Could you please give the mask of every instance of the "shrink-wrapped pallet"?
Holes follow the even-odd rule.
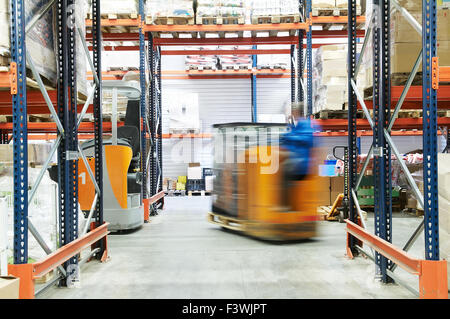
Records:
[[[158,19],[165,18],[177,18],[194,19],[194,2],[191,0],[146,0],[146,11],[147,23],[156,23]]]
[[[298,15],[299,13],[299,2],[296,0],[252,0],[251,12],[252,20],[257,17],[279,16],[283,16]]]
[[[227,24],[244,23],[245,21],[246,8],[245,7],[245,1],[237,0],[197,0],[196,15],[197,19],[197,23],[202,24]],[[212,21],[208,20],[204,20],[204,18],[208,18],[217,19]],[[222,21],[224,17],[227,20]]]
[[[29,53],[39,74],[47,80],[46,82],[52,84],[56,83],[57,70],[56,69],[56,58],[54,50],[55,46],[54,39],[54,27],[56,22],[54,18],[54,9],[51,9],[48,13],[44,15],[28,33],[26,36],[26,46]],[[0,34],[0,55],[4,57],[9,57],[11,53],[10,50],[10,13],[9,0],[0,0],[0,29],[4,30]],[[41,8],[47,4],[50,0],[24,0],[25,18],[25,25],[38,13]]]
[[[216,55],[187,55],[185,58],[185,64],[186,70],[204,70],[208,69],[212,70],[216,70],[218,65],[218,60]],[[214,50],[218,48],[216,47],[212,47],[208,46],[206,47],[190,48],[186,48],[187,50],[191,49],[204,50]]]
[[[53,6],[35,25],[27,34],[25,44],[28,51],[38,72],[43,79],[45,84],[52,86],[56,85],[57,76],[56,47],[56,29],[55,6]],[[0,0],[0,28],[6,31],[0,34],[0,55],[4,57],[10,57],[10,22],[8,0]],[[77,83],[78,91],[85,96],[87,95],[86,78],[86,57],[81,40],[78,34],[75,34],[76,40],[76,55]],[[39,12],[39,10],[49,2],[48,0],[40,0],[36,1],[26,0],[24,5],[25,13],[25,25]],[[82,34],[85,34],[85,17],[87,8],[87,4],[86,0],[77,0],[75,4],[75,20],[81,29]],[[28,70],[27,75],[31,77],[32,74]]]
[[[139,0],[101,0],[101,14],[104,15],[120,17],[120,16],[133,18],[139,14]]]

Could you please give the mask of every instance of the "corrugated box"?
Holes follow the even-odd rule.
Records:
[[[393,44],[391,54],[391,73],[408,73],[410,72],[419,53],[423,45],[419,42],[415,43],[397,43]],[[450,41],[439,41],[438,44],[438,48],[437,52],[439,59],[439,65],[450,65]]]
[[[19,285],[20,279],[12,276],[2,276],[4,277],[0,277],[0,299],[18,299],[19,297]]]
[[[392,16],[390,21],[391,27],[391,43],[408,42],[421,42],[421,36],[411,25],[403,16],[400,12],[395,12]],[[437,41],[450,41],[450,10],[437,10]],[[409,12],[421,25],[422,23],[422,14],[421,10],[417,11]]]

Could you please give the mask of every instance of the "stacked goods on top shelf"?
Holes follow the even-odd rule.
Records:
[[[102,17],[106,17],[110,19],[125,18],[129,18],[134,19],[138,17],[139,13],[139,0],[101,0],[101,13]],[[88,16],[92,19],[92,10],[90,10]]]
[[[251,47],[231,46],[223,46],[213,47],[209,46],[207,47],[198,47],[193,49],[206,50],[229,50],[231,54],[217,55],[187,55],[185,59],[185,64],[186,70],[223,70],[232,69],[236,70],[241,69],[252,69],[252,59],[251,55],[241,55],[233,54],[233,51],[239,49],[251,49]]]
[[[146,0],[146,24],[166,24],[170,25],[174,24],[183,25],[189,24],[190,25],[194,24],[195,20],[194,13],[194,0]]]
[[[407,79],[422,48],[422,36],[415,30],[404,16],[396,10],[391,17],[390,22],[391,60],[391,84],[394,86],[405,85]],[[440,65],[450,65],[450,10],[442,9],[437,11],[437,53]],[[369,98],[373,95],[370,86],[372,85],[372,67],[373,63],[372,52],[372,39],[369,40],[363,60],[363,66],[369,70],[367,82],[369,88],[366,92],[365,98]],[[422,0],[400,0],[398,4],[407,9],[420,25],[422,24]],[[366,31],[373,14],[371,1],[367,1],[366,26]],[[420,64],[416,77],[413,82],[413,85],[421,85],[422,81],[422,68]]]
[[[312,16],[346,16],[348,13],[348,0],[312,0]],[[361,16],[361,5],[360,0],[356,0],[356,14]]]
[[[56,81],[57,73],[54,36],[54,31],[56,26],[56,22],[54,18],[54,7],[38,21],[34,28],[29,31],[26,37],[26,46],[29,53],[39,74],[44,78],[46,84],[53,86],[56,85]],[[2,66],[9,66],[10,60],[10,8],[8,0],[0,0],[0,28],[5,31],[0,33],[0,51]],[[24,4],[25,12],[25,23],[27,24],[41,8],[47,4],[49,0],[34,1],[30,0],[26,0]],[[31,71],[27,71],[27,75],[31,77]]]
[[[25,44],[33,62],[45,85],[52,88],[56,88],[57,70],[56,42],[55,38],[56,32],[56,22],[54,9],[54,5],[36,24],[27,34]],[[0,58],[1,66],[9,66],[10,60],[10,9],[8,0],[0,0],[0,28],[7,31],[0,34]],[[76,59],[77,85],[80,100],[85,100],[87,93],[87,86],[85,77],[86,71],[86,58],[81,39],[78,34],[75,34],[76,40]],[[40,11],[50,0],[44,0],[36,1],[26,0],[24,5],[25,9],[25,25]],[[85,34],[85,18],[88,6],[86,0],[77,0],[75,8],[75,19],[77,26],[81,28],[81,32]],[[37,81],[31,80],[32,76],[31,69],[27,69],[27,84],[33,87],[38,87]]]
[[[313,113],[315,114],[321,111],[327,111],[344,110],[348,99],[347,63],[347,51],[348,49],[345,43],[340,45],[324,45],[317,49],[313,50]],[[361,67],[357,78],[357,82],[361,95],[364,87],[366,86],[365,81],[365,70]],[[362,47],[358,45],[359,51]]]
[[[218,60],[216,55],[187,55],[185,59],[185,64],[186,70],[217,70]],[[194,49],[203,50],[213,50],[218,48],[216,47],[211,47],[207,46],[209,47],[199,47]],[[185,49],[189,50],[189,48]]]
[[[196,24],[245,24],[245,15],[246,11],[245,6],[245,1],[239,0],[197,0],[196,17]]]
[[[300,21],[299,4],[298,0],[253,0],[251,7],[251,18],[252,24],[277,23],[294,23]]]

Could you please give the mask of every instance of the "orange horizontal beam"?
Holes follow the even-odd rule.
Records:
[[[282,23],[280,24],[263,24],[251,25],[247,24],[241,25],[211,25],[212,28],[194,28],[205,26],[203,25],[181,25],[181,28],[169,28],[167,32],[180,32],[223,31],[251,31],[264,30],[281,30],[304,29],[308,28],[308,23]],[[105,27],[120,26],[139,27],[140,21],[139,19],[101,19],[101,26]],[[344,24],[348,22],[348,16],[319,16],[317,17],[312,17],[312,24],[322,24],[326,23],[335,24]],[[143,29],[147,32],[164,32],[165,28],[156,28],[162,26],[158,25],[145,25]],[[357,16],[357,23],[365,23],[365,16]],[[86,19],[86,27],[92,27],[92,19]],[[234,28],[219,28],[223,26],[234,26]],[[262,26],[259,28],[251,29],[252,26]],[[236,29],[236,26],[241,27]]]
[[[315,24],[347,24],[348,22],[348,17],[346,16],[319,16],[315,17],[312,17],[312,23]],[[357,23],[364,23],[366,20],[365,16],[359,16],[355,19]]]
[[[131,27],[136,26],[134,27],[139,27],[140,21],[140,19],[136,18],[138,19],[101,19],[101,26],[104,27],[120,26]],[[86,23],[86,27],[92,27],[92,20],[90,19],[86,19],[85,22]]]
[[[156,202],[165,196],[165,193],[166,192],[162,191],[157,194],[149,198],[149,204],[152,204]]]
[[[43,276],[83,250],[101,239],[109,234],[107,229],[108,223],[106,223],[98,227],[81,237],[65,245],[54,252],[46,256],[43,260],[33,263],[33,279],[39,278]]]
[[[216,55],[257,55],[270,54],[268,55],[275,54],[290,54],[290,49],[269,49],[265,50],[259,49],[250,49],[248,50],[162,50],[161,53],[163,55],[170,55],[168,56],[177,55],[199,55],[203,56]]]
[[[253,37],[231,38],[154,38],[154,44],[157,45],[171,46],[194,45],[256,45],[279,44],[298,44],[298,36],[282,36],[278,37],[274,36],[272,37],[268,37]]]
[[[102,34],[103,38],[102,37],[103,41],[115,41],[119,42],[128,41],[139,41],[139,32],[127,32],[113,33],[107,32]],[[347,38],[348,34],[347,30],[312,30],[312,39],[319,38]],[[357,30],[357,37],[364,37],[366,31],[362,30]],[[92,40],[92,33],[86,33],[86,40]]]
[[[268,24],[233,24],[211,25],[146,25],[142,28],[144,32],[230,32],[253,31],[282,31],[297,30],[301,29],[306,30],[309,28],[309,24],[305,23],[297,22],[299,23],[290,23]]]
[[[347,232],[349,233],[387,258],[391,260],[396,264],[405,270],[413,274],[417,275],[421,275],[421,265],[420,260],[411,257],[404,251],[395,247],[395,246],[388,242],[375,235],[368,232],[363,228],[347,219],[346,221],[347,225]]]

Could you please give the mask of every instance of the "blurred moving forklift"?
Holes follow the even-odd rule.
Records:
[[[315,237],[316,231],[318,197],[321,191],[318,175],[318,152],[314,144],[313,132],[310,121],[306,119],[301,119],[295,124],[234,123],[214,125],[215,130],[214,143],[214,164],[215,174],[212,210],[208,215],[208,219],[211,223],[261,239],[275,241],[295,240]]]
[[[103,200],[104,220],[109,223],[108,230],[113,231],[118,231],[134,229],[144,224],[144,209],[142,197],[142,175],[140,171],[140,165],[141,145],[140,141],[141,131],[140,107],[139,100],[141,95],[139,84],[135,81],[103,81],[103,91],[112,91],[112,114],[111,118],[112,130],[111,135],[103,134]],[[80,207],[86,218],[91,219],[95,206],[96,196],[93,172],[95,172],[95,142],[93,138],[84,142],[80,147],[86,159],[79,158],[78,167],[78,190]],[[118,117],[118,98],[119,94],[128,98],[126,109],[125,122],[123,126],[118,127],[117,123]],[[52,166],[49,173],[56,182],[57,180],[57,166]],[[86,163],[91,167],[88,171]]]

